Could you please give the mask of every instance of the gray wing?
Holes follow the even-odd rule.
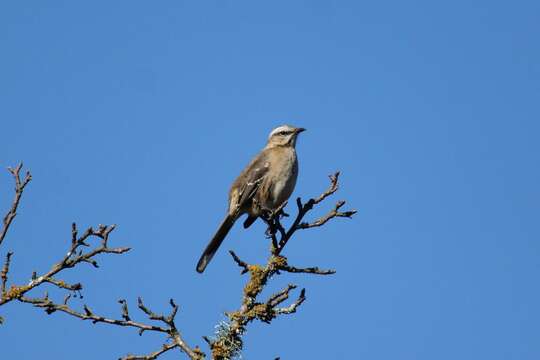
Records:
[[[233,184],[231,191],[231,199],[230,197],[231,204],[235,200],[235,205],[238,210],[244,209],[252,204],[250,204],[268,173],[270,166],[270,162],[268,161],[267,152],[263,151],[247,166]]]

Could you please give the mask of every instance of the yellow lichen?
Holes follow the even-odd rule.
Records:
[[[11,299],[18,298],[28,290],[28,287],[26,286],[18,286],[12,285],[11,287],[6,294],[6,298]]]
[[[278,255],[272,257],[271,260],[272,265],[277,268],[283,267],[288,265],[287,260],[288,259],[283,256]]]
[[[247,284],[244,289],[244,293],[246,297],[253,298],[259,294],[263,287],[266,281],[267,273],[264,269],[257,265],[249,265],[250,276],[251,274],[250,280]]]

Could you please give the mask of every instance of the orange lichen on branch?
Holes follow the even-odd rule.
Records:
[[[8,291],[6,292],[5,297],[2,298],[3,302],[5,300],[18,299],[22,295],[29,290],[29,286],[20,286],[12,285]]]

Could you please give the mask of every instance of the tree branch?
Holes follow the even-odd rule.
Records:
[[[111,232],[115,229],[115,225],[100,225],[95,229],[91,227],[87,229],[80,235],[76,224],[73,222],[71,229],[71,244],[66,254],[45,273],[38,276],[34,271],[28,285],[13,285],[8,289],[7,283],[12,253],[8,252],[0,276],[1,283],[0,294],[0,307],[15,300],[22,303],[26,303],[45,310],[47,314],[61,312],[82,320],[87,320],[95,324],[100,323],[138,329],[140,335],[148,331],[156,332],[165,334],[172,342],[163,344],[161,349],[144,356],[137,356],[129,355],[124,359],[154,359],[168,351],[177,348],[185,353],[193,360],[202,360],[205,356],[197,347],[191,348],[183,339],[175,324],[175,317],[178,311],[178,307],[172,299],[170,300],[171,312],[168,316],[159,315],[150,310],[143,302],[142,298],[138,298],[138,308],[151,320],[162,324],[148,324],[132,320],[130,316],[127,301],[119,300],[121,307],[121,319],[108,318],[94,313],[88,305],[84,305],[82,310],[77,310],[68,305],[73,293],[80,292],[84,286],[80,283],[69,284],[57,278],[59,274],[84,263],[88,263],[95,267],[99,267],[96,257],[101,254],[124,254],[131,249],[126,247],[109,247],[108,243]],[[1,231],[0,245],[3,240],[15,216],[20,199],[25,187],[31,179],[29,171],[23,180],[20,179],[21,164],[14,169],[8,168],[15,180],[15,198],[11,208],[4,218],[4,223]],[[50,284],[59,289],[67,290],[71,293],[64,297],[63,303],[57,303],[50,299],[48,293],[41,297],[32,297],[27,295],[30,291],[46,283]],[[91,239],[99,239],[99,243],[96,247],[90,245]],[[0,323],[4,320],[0,317]]]
[[[50,283],[60,288],[74,291],[82,289],[82,284],[69,285],[62,281],[55,279],[55,275],[67,269],[72,268],[81,263],[89,263],[98,268],[98,264],[94,257],[101,254],[122,254],[128,252],[131,248],[124,247],[112,248],[108,247],[108,237],[115,227],[114,225],[108,226],[100,225],[96,231],[90,226],[80,238],[76,237],[77,231],[76,224],[72,223],[72,233],[76,235],[72,239],[71,247],[65,256],[57,263],[52,266],[49,271],[40,276],[33,275],[31,281],[26,285],[12,285],[9,290],[5,291],[0,298],[0,306],[17,299],[19,299],[29,291],[45,283]],[[101,238],[101,242],[99,246],[88,252],[84,253],[80,248],[90,246],[85,242],[91,237]]]
[[[249,272],[249,264],[248,264],[240,259],[232,250],[229,250],[229,252],[233,258],[233,259],[237,264],[240,267],[244,269],[241,271],[241,275],[245,274],[245,273]]]
[[[133,319],[130,313],[127,301],[123,299],[119,300],[120,308],[120,318],[113,318],[97,315],[86,303],[79,311],[70,305],[70,299],[77,296],[84,287],[80,282],[70,284],[61,279],[61,274],[85,262],[99,268],[96,258],[102,254],[124,254],[131,249],[126,247],[109,247],[108,242],[110,233],[115,229],[115,225],[100,225],[95,229],[91,227],[80,234],[75,222],[71,228],[71,243],[66,254],[46,272],[41,275],[33,273],[27,285],[8,285],[8,279],[13,253],[8,252],[0,274],[0,306],[13,301],[29,304],[42,309],[48,314],[61,312],[81,320],[135,329],[141,336],[146,332],[155,332],[165,335],[165,340],[159,349],[146,355],[126,355],[122,360],[155,359],[175,348],[186,354],[191,360],[203,360],[207,356],[197,347],[191,347],[186,343],[176,325],[175,320],[179,307],[171,298],[169,302],[172,311],[167,315],[155,313],[138,297],[137,306],[149,321],[138,321]],[[267,220],[268,226],[267,234],[271,239],[271,252],[265,265],[251,264],[242,260],[235,252],[230,251],[233,260],[242,269],[241,274],[249,273],[249,279],[244,287],[240,306],[238,310],[226,314],[228,321],[220,323],[213,338],[204,337],[210,347],[213,360],[228,360],[239,354],[243,347],[243,336],[247,330],[247,325],[256,320],[270,324],[277,316],[295,313],[306,299],[305,288],[301,290],[298,298],[287,306],[283,306],[290,298],[297,285],[291,284],[263,300],[259,300],[263,291],[273,277],[286,272],[319,275],[330,275],[336,273],[333,269],[324,270],[317,267],[296,267],[288,264],[288,259],[281,254],[285,247],[297,230],[323,226],[334,218],[352,217],[357,211],[340,211],[346,202],[340,201],[325,215],[311,222],[304,221],[304,217],[317,205],[336,192],[339,188],[339,171],[330,177],[330,187],[318,197],[309,199],[304,205],[299,197],[296,202],[299,211],[287,230],[280,222],[281,217],[288,216],[284,211],[286,202]],[[3,226],[0,232],[0,246],[3,241],[15,216],[24,189],[31,179],[30,172],[21,181],[20,174],[22,163],[14,169],[8,168],[15,180],[15,196],[11,208],[4,218]],[[58,289],[69,292],[62,302],[54,302],[46,292],[42,297],[29,296],[29,292],[44,284],[49,284]],[[90,245],[93,239],[99,239],[98,245]],[[0,324],[4,320],[0,316]]]
[[[295,313],[298,307],[306,300],[305,293],[305,289],[302,289],[298,299],[292,304],[289,307],[276,309],[279,314],[290,314]]]
[[[305,273],[309,274],[328,275],[335,274],[336,272],[337,271],[331,269],[327,270],[322,270],[317,267],[301,268],[297,268],[292,266],[286,265],[280,267],[280,270],[283,271],[291,273]]]
[[[59,311],[83,320],[88,320],[95,324],[101,323],[138,329],[139,335],[141,335],[145,332],[156,332],[166,334],[168,338],[172,339],[172,344],[164,344],[161,350],[155,352],[144,356],[138,356],[128,355],[123,359],[154,359],[167,351],[178,348],[188,355],[191,359],[195,360],[204,359],[204,354],[197,348],[193,349],[186,344],[176,327],[174,320],[178,310],[178,307],[171,298],[170,303],[172,308],[171,312],[168,316],[158,315],[145,306],[142,299],[138,297],[138,307],[142,312],[146,314],[149,320],[161,322],[166,325],[147,324],[131,320],[126,300],[118,300],[121,305],[122,319],[117,319],[109,318],[95,314],[87,305],[83,305],[83,311],[79,311],[70,307],[66,301],[62,304],[54,303],[46,293],[44,297],[38,298],[33,298],[22,296],[18,299],[21,302],[31,304],[36,307],[44,309],[46,313],[50,315],[55,312]]]
[[[339,217],[352,217],[357,211],[340,212],[339,209],[346,203],[341,201],[325,216],[311,223],[301,222],[307,213],[339,189],[339,171],[330,176],[330,187],[318,197],[311,199],[304,205],[299,197],[297,203],[298,212],[291,226],[286,231],[280,221],[280,217],[284,216],[284,203],[270,218],[265,220],[269,226],[266,233],[271,240],[271,253],[265,265],[258,265],[250,264],[240,259],[234,251],[229,252],[237,265],[242,268],[241,274],[250,273],[250,278],[244,288],[240,309],[226,314],[228,321],[219,324],[214,338],[205,338],[211,348],[213,359],[220,360],[230,359],[239,354],[243,347],[242,335],[247,331],[247,325],[254,320],[258,320],[268,324],[278,316],[294,313],[305,300],[305,289],[301,290],[299,297],[291,305],[284,307],[279,306],[289,299],[291,291],[295,289],[296,285],[290,284],[285,288],[271,296],[267,300],[262,302],[257,300],[270,279],[282,272],[322,275],[329,275],[334,274],[336,270],[322,270],[317,267],[300,268],[289,265],[287,258],[280,254],[297,230],[318,226],[322,226],[332,219]]]
[[[280,218],[279,214],[268,221],[269,227],[268,232],[275,235],[278,231],[281,235],[279,241],[273,239],[273,243],[277,242],[279,246],[272,246],[272,251],[274,255],[279,255],[287,243],[296,231],[300,229],[304,229],[321,226],[325,224],[330,220],[337,217],[345,217],[350,218],[358,212],[354,210],[343,212],[338,211],[345,203],[345,201],[340,201],[335,205],[334,209],[325,216],[312,223],[306,223],[302,221],[306,214],[314,208],[314,206],[322,202],[327,198],[337,192],[339,188],[339,179],[340,173],[339,171],[329,176],[330,180],[330,186],[318,198],[312,198],[303,205],[301,198],[297,198],[296,203],[297,203],[298,213],[293,223],[287,231],[284,231],[284,229],[280,222]]]
[[[147,355],[129,355],[125,357],[121,358],[121,360],[152,360],[157,359],[157,358],[170,350],[177,348],[178,345],[175,343],[171,343],[173,344],[163,344],[162,348],[159,350],[154,352]]]
[[[6,255],[6,259],[2,270],[0,274],[1,282],[0,298],[3,297],[6,292],[7,281],[8,279],[8,275],[11,259],[11,258],[13,254],[12,252],[8,252]]]
[[[21,197],[26,186],[32,179],[30,172],[26,172],[24,179],[21,180],[20,176],[20,172],[22,168],[23,164],[21,163],[15,168],[8,167],[8,170],[12,175],[15,181],[15,195],[10,209],[5,216],[3,220],[3,225],[0,231],[0,246],[2,244],[11,224],[13,220],[17,214],[17,210]]]

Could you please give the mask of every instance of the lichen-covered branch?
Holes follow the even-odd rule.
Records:
[[[281,304],[288,300],[296,285],[290,284],[265,300],[257,300],[271,278],[284,272],[323,275],[335,274],[335,270],[323,270],[316,267],[301,268],[289,265],[286,257],[281,254],[289,241],[297,230],[320,226],[325,224],[332,219],[340,217],[352,217],[356,212],[355,210],[340,212],[339,209],[346,203],[340,200],[328,214],[312,222],[303,222],[304,217],[318,204],[338,190],[339,171],[330,177],[330,187],[318,197],[303,204],[300,198],[297,199],[298,213],[288,230],[281,224],[280,217],[284,215],[283,209],[285,204],[277,210],[272,218],[266,220],[268,225],[267,233],[271,240],[271,253],[265,265],[256,265],[245,262],[234,252],[230,251],[232,258],[241,269],[241,274],[249,273],[250,277],[243,290],[242,303],[238,310],[226,313],[229,320],[218,325],[218,330],[213,338],[204,337],[212,350],[212,358],[218,360],[227,360],[239,355],[243,347],[243,342],[242,338],[250,322],[257,320],[268,324],[279,315],[291,314],[297,311],[298,307],[306,300],[305,289],[301,290],[297,299],[288,306],[281,307]]]

